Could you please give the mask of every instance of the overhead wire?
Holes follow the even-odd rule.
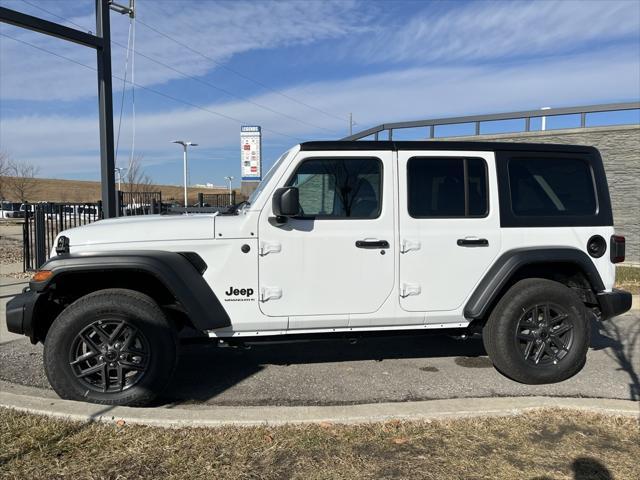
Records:
[[[248,122],[234,117],[173,96],[150,87],[141,85],[136,83],[135,86],[142,90],[147,91],[171,100],[200,110],[221,118],[224,118],[242,125]],[[94,71],[97,71],[97,68],[85,64],[69,57],[57,53],[40,46],[34,44],[11,36],[0,32],[0,36],[2,36],[41,51]],[[271,128],[263,127],[263,130],[270,132],[277,135],[290,138],[296,141],[300,141],[300,139],[292,135],[275,130]],[[112,78],[122,80],[123,78],[112,74]],[[129,84],[133,84],[131,81]]]
[[[138,19],[138,23],[160,35],[166,38],[196,54],[210,61],[216,65],[232,73],[265,89],[283,97],[291,101],[299,104],[340,121],[344,121],[348,120],[348,117],[341,117],[297,99],[283,92],[232,68],[199,51],[150,25]]]
[[[118,124],[116,137],[115,154],[115,161],[117,165],[121,127],[123,114],[125,94],[126,92],[126,80],[128,72],[128,64],[129,58],[130,46],[132,23],[132,19],[130,19],[127,40],[127,47],[125,61],[125,65],[123,79],[122,91]]]
[[[252,100],[246,97],[241,96],[201,78],[196,77],[182,71],[155,58],[138,51],[132,48],[132,56],[138,55],[148,60],[164,67],[181,75],[185,78],[192,80],[207,86],[239,100],[249,103],[257,107],[275,114],[316,129],[322,130],[333,135],[339,134],[338,132],[312,123],[275,109]],[[27,0],[21,0],[26,4],[38,9],[61,20],[65,21],[79,28],[86,29],[86,28],[66,18],[48,10]],[[126,46],[115,40],[111,39],[111,43],[126,49],[127,49],[127,56],[129,52],[129,36]],[[195,51],[189,47],[185,47],[203,56],[219,66],[224,66],[205,55]],[[138,22],[155,31],[155,29],[137,20]],[[294,99],[293,100],[310,108],[314,108]],[[133,30],[135,35],[135,20],[134,18]],[[167,36],[170,40],[177,41]],[[262,88],[270,88],[265,86]],[[336,118],[343,120],[338,117],[333,117]]]

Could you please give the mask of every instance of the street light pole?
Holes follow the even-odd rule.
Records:
[[[183,172],[184,194],[184,203],[185,209],[188,205],[188,169],[187,148],[190,146],[197,146],[199,144],[188,141],[179,140],[175,140],[171,143],[179,144],[183,146]]]
[[[228,182],[229,198],[229,204],[231,205],[233,204],[232,195],[232,180],[235,178],[232,176],[225,176],[224,179]]]
[[[116,215],[120,217],[121,205],[120,207],[121,187],[122,175],[122,171],[127,169],[121,167],[115,167],[114,171],[117,173],[118,177],[118,189],[116,193]]]

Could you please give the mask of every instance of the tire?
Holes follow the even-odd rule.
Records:
[[[84,296],[67,307],[54,321],[46,337],[44,349],[44,364],[46,376],[54,390],[61,398],[108,405],[144,406],[152,402],[168,383],[175,368],[177,353],[177,338],[171,325],[157,303],[148,296],[136,291],[121,289],[105,289]]]
[[[586,356],[590,341],[590,329],[585,307],[577,295],[569,288],[562,284],[545,279],[532,278],[519,281],[513,285],[499,301],[492,312],[483,330],[483,342],[486,350],[496,369],[513,380],[527,384],[538,384],[555,383],[568,379],[580,371],[586,362]]]

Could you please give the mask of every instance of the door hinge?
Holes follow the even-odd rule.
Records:
[[[402,241],[401,246],[401,253],[405,253],[409,252],[413,250],[419,250],[421,247],[421,243],[420,241],[416,241],[406,240],[406,239]]]
[[[260,302],[266,302],[270,300],[276,300],[282,298],[282,289],[279,287],[261,287],[260,292]]]
[[[419,284],[407,283],[403,283],[401,287],[401,297],[404,298],[411,296],[419,295],[421,292],[421,287]]]
[[[274,243],[265,242],[261,242],[260,246],[259,251],[260,256],[265,256],[269,254],[270,253],[277,253],[281,252],[283,246],[279,243],[274,242]]]

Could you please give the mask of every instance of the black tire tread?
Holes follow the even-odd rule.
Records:
[[[567,379],[578,373],[584,365],[590,341],[590,331],[585,306],[577,295],[568,287],[558,282],[541,278],[529,278],[520,281],[513,285],[497,303],[483,329],[482,337],[485,349],[494,365],[501,373],[514,380],[527,384],[542,384],[559,382]],[[575,361],[564,363],[552,371],[540,372],[534,371],[514,361],[513,357],[514,353],[511,349],[511,338],[506,338],[505,332],[510,322],[516,321],[507,312],[537,296],[556,299],[558,303],[567,307],[580,320],[579,332],[583,337],[573,354]]]
[[[113,288],[96,291],[79,298],[65,309],[54,321],[47,335],[44,350],[44,362],[45,372],[50,383],[61,398],[66,399],[86,401],[86,398],[78,398],[78,394],[68,382],[65,373],[57,363],[55,345],[60,342],[76,319],[86,313],[95,311],[97,306],[103,309],[111,309],[137,311],[163,324],[171,334],[173,340],[175,356],[177,356],[178,341],[174,329],[157,303],[149,296],[137,291],[126,289]],[[135,390],[129,395],[121,396],[116,399],[104,398],[92,398],[90,402],[107,405],[145,406],[152,402],[159,392],[148,390],[141,393]],[[168,379],[172,376],[176,363],[174,358],[172,370],[168,373]]]

